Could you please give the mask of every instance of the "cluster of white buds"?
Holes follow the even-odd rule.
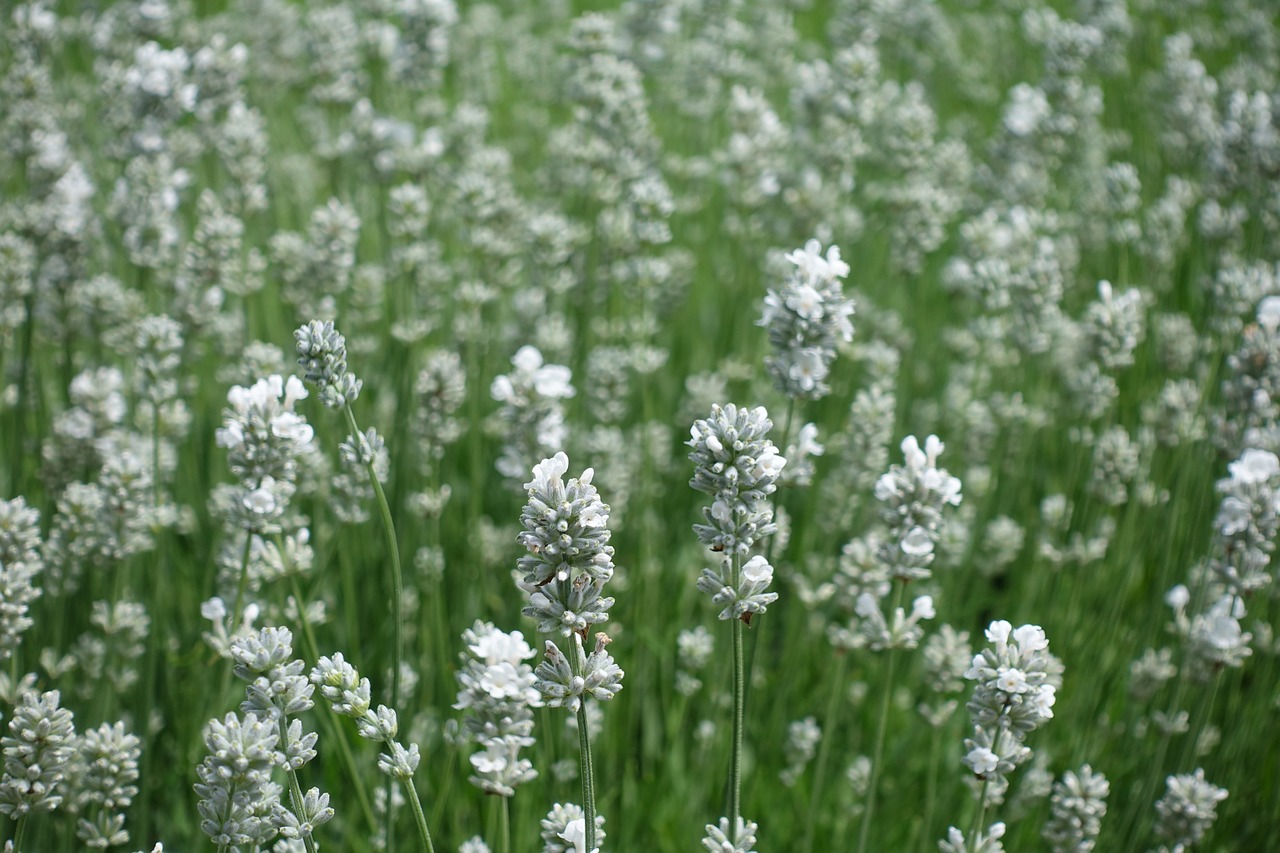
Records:
[[[1003,778],[1032,754],[1023,744],[1026,735],[1053,716],[1052,708],[1056,697],[1056,687],[1050,674],[1053,667],[1044,630],[1037,625],[1024,625],[1014,629],[1008,621],[998,620],[991,623],[985,634],[990,645],[975,656],[965,678],[975,682],[974,694],[967,704],[974,724],[974,735],[965,742],[969,751],[964,760],[977,777],[986,780]]]
[[[925,633],[920,621],[934,618],[936,614],[931,595],[917,596],[908,615],[902,607],[896,608],[890,620],[886,620],[880,608],[880,600],[870,593],[863,592],[856,601],[855,612],[861,619],[858,627],[868,648],[877,651],[892,648],[915,649]]]
[[[322,656],[309,675],[312,684],[319,688],[321,695],[330,703],[334,713],[354,719],[359,736],[383,744],[388,751],[378,755],[378,767],[381,772],[398,780],[405,781],[411,780],[420,760],[418,744],[411,743],[407,748],[395,740],[398,734],[398,724],[396,711],[381,704],[372,709],[370,683],[338,652],[331,657]]]
[[[520,517],[524,528],[517,539],[529,552],[517,561],[523,576],[518,586],[529,596],[523,614],[537,619],[539,631],[573,638],[572,660],[552,641],[546,641],[545,660],[536,668],[537,688],[550,707],[568,707],[575,713],[585,695],[608,700],[621,689],[622,671],[604,649],[610,640],[603,633],[596,636],[595,650],[588,656],[583,647],[593,625],[605,622],[614,600],[601,594],[614,573],[608,525],[609,507],[602,502],[592,480],[595,470],[588,468],[567,483],[563,479],[569,464],[567,455],[561,452],[533,467],[533,479],[525,485],[529,497]]]
[[[483,749],[470,757],[474,772],[469,780],[484,792],[513,797],[515,787],[538,776],[530,761],[519,757],[519,750],[533,746],[534,719],[532,709],[543,705],[532,667],[523,662],[536,654],[518,630],[507,634],[490,624],[478,621],[462,634],[467,650],[460,657],[462,665],[455,676],[459,687],[454,708],[465,712],[464,731]]]
[[[706,834],[703,840],[703,846],[710,853],[754,853],[758,827],[755,822],[739,817],[735,828],[731,831],[729,818],[721,818],[718,825],[709,824],[705,826]]]
[[[296,783],[296,772],[316,757],[317,733],[304,731],[300,715],[314,706],[313,695],[315,687],[305,675],[305,662],[293,658],[292,635],[288,628],[268,626],[257,633],[238,638],[231,643],[230,652],[235,675],[247,682],[246,697],[240,709],[247,719],[254,717],[276,726],[279,736],[273,755],[276,765],[284,769]],[[313,787],[303,794],[298,786],[291,797],[293,809],[279,813],[279,833],[286,838],[310,839],[316,828],[332,819],[334,811],[329,805],[329,795]]]
[[[841,259],[839,247],[830,246],[824,258],[820,241],[810,239],[803,248],[787,254],[785,259],[796,267],[780,290],[770,290],[765,299],[760,325],[766,328],[774,353],[765,360],[766,367],[778,390],[792,398],[818,399],[831,392],[826,380],[835,357],[837,341],[851,342],[854,330],[850,317],[854,312],[854,302],[843,295],[840,280],[848,275],[850,266]]]
[[[932,574],[929,568],[935,557],[935,547],[941,535],[943,506],[959,506],[962,497],[960,480],[937,466],[937,460],[946,447],[935,435],[929,435],[922,450],[915,436],[909,436],[900,444],[906,464],[892,466],[876,483],[874,492],[877,499],[882,502],[881,516],[889,526],[889,534],[881,544],[879,556],[890,572],[891,577],[903,580],[925,580]]]
[[[1051,814],[1041,834],[1050,844],[1054,853],[1088,853],[1095,848],[1102,820],[1107,811],[1106,799],[1110,792],[1110,786],[1106,777],[1086,764],[1078,772],[1066,771],[1061,780],[1054,783],[1050,799]]]
[[[576,391],[571,383],[571,371],[567,366],[545,363],[539,350],[531,346],[524,346],[510,359],[514,369],[508,374],[496,376],[490,388],[491,397],[503,406],[495,416],[506,442],[496,466],[499,472],[511,479],[521,478],[529,468],[530,461],[565,445],[568,433],[562,400],[573,397]]]
[[[556,803],[541,822],[541,836],[544,842],[543,853],[596,853],[605,837],[604,825],[605,819],[603,815],[597,814],[594,821],[597,846],[594,851],[587,851],[585,845],[585,816],[582,807],[572,803]]]
[[[1189,613],[1192,597],[1186,586],[1179,584],[1166,594],[1166,602],[1174,612],[1173,631],[1184,640],[1187,674],[1199,683],[1205,683],[1224,668],[1239,668],[1252,653],[1250,645],[1252,634],[1242,630],[1241,621],[1245,615],[1244,602],[1240,597],[1229,592],[1213,597],[1202,613]]]
[[[1228,791],[1205,780],[1203,769],[1197,768],[1194,773],[1168,776],[1166,793],[1156,804],[1156,835],[1168,844],[1161,848],[1161,853],[1175,853],[1188,850],[1199,843],[1215,821],[1217,804],[1228,797]]]
[[[717,567],[704,569],[696,585],[722,607],[720,620],[740,619],[749,624],[754,614],[762,612],[778,598],[776,593],[766,591],[773,580],[773,568],[762,555],[748,558],[756,541],[777,531],[770,498],[786,462],[766,435],[773,425],[764,408],[747,409],[729,405],[714,405],[709,418],[696,420],[691,430],[690,459],[696,467],[690,486],[713,497],[712,505],[702,508],[706,524],[693,525],[698,538],[714,552],[724,555]]]
[[[299,365],[303,368],[306,381],[319,387],[321,400],[327,407],[341,409],[358,399],[363,383],[351,372],[347,370],[347,350],[345,337],[335,329],[333,322],[314,320],[295,331],[294,336]]]

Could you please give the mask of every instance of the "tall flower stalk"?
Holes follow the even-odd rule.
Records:
[[[694,524],[695,533],[717,558],[718,567],[704,568],[696,584],[720,609],[719,620],[731,622],[733,658],[733,715],[728,814],[719,827],[708,825],[707,847],[725,837],[735,850],[749,850],[755,825],[744,821],[741,814],[741,786],[745,699],[744,628],[779,597],[768,590],[774,570],[763,555],[751,555],[756,542],[776,531],[769,497],[776,489],[776,483],[786,462],[766,435],[773,425],[764,407],[751,409],[714,405],[709,418],[696,420],[691,430],[690,457],[696,468],[690,487],[713,497],[711,505],[702,509],[706,524]]]
[[[342,447],[344,461],[365,468],[378,505],[387,546],[392,582],[393,645],[391,707],[399,707],[404,635],[402,611],[403,585],[398,540],[389,505],[381,481],[385,474],[386,458],[384,442],[373,427],[361,433],[351,404],[358,398],[363,382],[347,369],[346,341],[330,321],[314,320],[294,332],[298,364],[303,368],[305,380],[318,386],[320,399],[326,407],[342,410],[350,432]],[[394,812],[388,791],[387,833],[389,847],[394,842]]]
[[[559,634],[572,642],[566,653],[552,640],[546,641],[544,658],[535,669],[535,687],[548,707],[565,707],[577,715],[583,800],[582,835],[586,851],[597,850],[597,825],[595,779],[585,699],[609,700],[621,690],[623,673],[606,650],[610,640],[604,632],[596,633],[590,655],[586,650],[592,626],[605,622],[614,599],[601,594],[614,573],[608,525],[609,509],[591,482],[595,472],[589,467],[577,478],[563,481],[570,462],[562,451],[534,466],[532,480],[525,484],[529,498],[520,516],[524,529],[517,539],[529,552],[517,561],[522,577],[519,586],[529,599],[522,612],[536,620],[539,632]]]
[[[894,582],[889,619],[884,618],[880,599],[871,592],[860,593],[855,606],[862,642],[873,650],[887,650],[884,686],[867,791],[867,801],[859,836],[859,853],[867,849],[874,815],[898,651],[916,648],[924,634],[919,622],[936,616],[931,596],[917,596],[908,615],[902,606],[908,582],[929,579],[936,546],[942,532],[943,508],[961,503],[961,482],[936,464],[945,446],[935,435],[927,437],[923,450],[915,436],[908,436],[901,445],[905,463],[892,466],[876,483],[875,496],[881,503],[881,516],[888,528],[876,553],[876,560],[890,581]]]

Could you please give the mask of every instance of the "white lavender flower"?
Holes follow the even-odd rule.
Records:
[[[895,465],[875,483],[875,497],[882,502],[881,516],[889,526],[889,534],[881,544],[880,559],[889,569],[891,577],[906,581],[927,579],[931,574],[929,567],[935,556],[934,549],[941,535],[943,506],[958,506],[962,498],[960,480],[938,466],[937,461],[945,446],[937,437],[930,435],[922,451],[915,436],[908,436],[900,445],[906,461],[904,465]]]
[[[41,694],[31,691],[22,695],[8,724],[9,734],[0,739],[4,757],[4,771],[0,783],[0,812],[15,821],[32,813],[52,811],[61,805],[63,797],[61,786],[74,750],[75,735],[72,712],[60,706],[60,692],[52,691]]]
[[[571,803],[556,803],[541,822],[541,836],[544,842],[543,853],[591,853],[584,848],[585,834],[585,816],[582,807]],[[595,817],[595,837],[598,851],[605,837],[604,824],[606,818],[598,813]]]
[[[859,597],[855,606],[855,613],[861,620],[858,627],[864,638],[866,647],[878,651],[892,648],[915,649],[923,637],[924,630],[919,622],[936,617],[932,597],[927,595],[919,596],[914,600],[909,614],[901,607],[896,608],[890,621],[886,621],[882,612],[880,600],[870,593],[863,592]]]
[[[459,686],[454,708],[465,711],[463,722],[465,732],[482,749],[470,757],[475,773],[469,780],[486,793],[513,797],[515,787],[538,776],[530,761],[519,757],[520,750],[534,745],[532,734],[534,726],[533,709],[543,704],[532,667],[523,662],[536,654],[519,631],[504,633],[491,624],[478,622],[462,634],[467,650],[460,657],[462,665],[455,676]]]
[[[380,705],[372,709],[370,683],[338,652],[331,657],[322,656],[310,673],[309,680],[329,703],[335,713],[353,719],[360,737],[377,742],[388,749],[388,753],[380,753],[378,757],[379,770],[389,776],[410,784],[420,759],[418,745],[411,743],[407,748],[395,740],[399,732],[396,710]]]
[[[971,843],[967,838],[965,834],[955,827],[949,827],[947,838],[939,841],[938,846],[941,853],[1004,853],[1005,848],[1000,840],[1005,835],[1006,825],[1002,822],[995,822],[985,831],[977,831]]]
[[[1166,781],[1167,789],[1165,794],[1156,804],[1156,835],[1162,840],[1168,842],[1166,850],[1173,851],[1187,850],[1199,843],[1217,818],[1216,808],[1218,803],[1227,798],[1228,791],[1206,781],[1203,769],[1197,768],[1194,773],[1168,776]]]
[[[502,427],[506,443],[497,464],[499,472],[512,479],[523,477],[531,461],[565,445],[567,434],[562,400],[573,397],[576,393],[569,368],[562,365],[544,363],[543,355],[533,346],[523,346],[510,359],[514,369],[508,374],[498,376],[493,380],[490,391],[492,398],[503,405],[495,417]]]
[[[1252,653],[1250,646],[1252,634],[1242,630],[1241,621],[1245,615],[1244,601],[1233,593],[1225,593],[1211,600],[1203,612],[1194,614],[1188,612],[1192,597],[1186,587],[1179,583],[1166,596],[1166,602],[1174,611],[1173,630],[1184,640],[1188,675],[1202,684],[1224,668],[1239,668]]]
[[[687,445],[692,448],[689,457],[696,467],[690,487],[713,497],[712,505],[702,510],[706,523],[693,526],[701,541],[715,551],[743,558],[747,557],[756,541],[776,531],[768,498],[776,489],[776,483],[786,462],[766,435],[773,426],[765,408],[746,409],[730,404],[724,407],[713,405],[710,417],[695,421]]]
[[[1050,799],[1050,816],[1042,831],[1042,835],[1050,844],[1054,853],[1088,853],[1095,848],[1102,820],[1107,811],[1106,799],[1110,792],[1109,782],[1103,774],[1094,771],[1087,763],[1078,772],[1066,771],[1060,781],[1054,783]]]
[[[575,657],[572,662],[553,641],[546,641],[544,658],[535,670],[537,688],[549,707],[564,707],[576,714],[586,697],[602,701],[610,700],[621,690],[624,673],[605,649],[610,641],[606,633],[595,634],[595,647],[590,655],[585,655],[581,634],[572,633],[573,649],[570,653]]]
[[[1048,641],[1040,626],[1024,625],[1014,630],[1006,620],[993,621],[985,634],[990,645],[975,656],[964,677],[975,682],[974,694],[967,704],[974,724],[974,735],[965,741],[967,752],[965,763],[979,779],[1002,779],[1032,754],[1023,744],[1025,736],[1051,717],[1056,691],[1051,674],[1055,667],[1048,652]]]
[[[730,832],[729,819],[722,817],[717,825],[708,824],[705,828],[706,834],[702,843],[708,853],[753,853],[758,827],[755,822],[739,817],[735,828]]]
[[[347,370],[347,350],[345,337],[337,332],[332,322],[314,320],[295,331],[294,335],[299,365],[303,368],[306,381],[316,385],[320,390],[321,401],[328,407],[339,409],[347,406],[358,398],[363,383],[353,373]]]
[[[221,720],[211,719],[205,731],[205,743],[209,753],[197,770],[198,782],[194,788],[200,799],[197,807],[201,818],[201,827],[214,844],[222,847],[266,844],[277,836],[284,811],[279,799],[283,789],[271,779],[272,770],[277,764],[278,729],[275,725],[252,714],[246,715],[243,721],[233,713]]]
[[[124,827],[126,811],[137,794],[138,762],[141,751],[141,742],[138,737],[127,732],[122,722],[113,724],[103,723],[98,728],[85,731],[76,741],[68,772],[69,788],[68,800],[69,810],[78,815],[76,835],[91,849],[102,849],[128,843],[130,834]]]
[[[1245,450],[1238,459],[1228,465],[1229,477],[1217,482],[1217,491],[1223,495],[1215,521],[1215,558],[1209,562],[1213,571],[1230,592],[1242,596],[1267,586],[1273,580],[1267,572],[1277,530],[1280,526],[1280,458],[1270,451],[1251,448]]]
[[[810,239],[803,248],[788,254],[785,259],[796,267],[780,290],[770,290],[764,301],[764,312],[758,324],[766,328],[774,353],[765,359],[766,367],[778,390],[794,398],[819,399],[831,390],[826,382],[838,341],[852,341],[853,325],[849,318],[854,312],[854,302],[843,295],[840,280],[848,275],[849,267],[841,258],[839,247],[830,246],[824,258],[820,241]]]

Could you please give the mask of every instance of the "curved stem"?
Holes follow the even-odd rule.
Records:
[[[361,811],[371,831],[377,827],[377,820],[362,777],[358,771],[353,753],[345,731],[342,726],[337,725],[331,714],[319,714],[329,732],[337,740],[343,762],[351,779]],[[318,648],[311,625],[307,619],[297,575],[290,573],[294,596],[296,600],[308,654],[313,661],[319,658]],[[283,543],[278,536],[277,546],[284,557]]]
[[[898,648],[894,645],[887,649],[886,676],[872,760],[865,811],[862,817],[858,849],[859,853],[865,853],[870,835],[870,829],[874,816],[877,794],[878,782],[882,767],[883,751],[894,681],[895,670]],[[901,604],[905,591],[906,582],[902,581],[897,584],[890,612],[892,618]]]
[[[987,806],[987,795],[990,784],[990,778],[984,778],[979,797],[979,803],[969,836],[966,840],[966,849],[972,848],[977,853],[977,839],[984,826],[985,817]],[[1000,742],[1004,734],[1004,727],[998,727],[990,750],[998,756]]]
[[[434,853],[434,849],[422,806],[412,778],[403,779],[403,785],[413,811],[422,847],[428,853]]]
[[[296,771],[291,765],[287,770],[291,800],[294,813],[300,821],[306,819],[303,810],[304,798]],[[280,734],[280,741],[286,754],[288,750],[288,728],[285,715],[281,712],[278,717],[278,726]],[[303,840],[307,853],[316,853],[315,843],[310,833],[303,835]]]
[[[402,605],[402,577],[397,536],[386,495],[376,473],[373,462],[369,461],[365,467],[377,500],[388,551],[392,577],[392,605],[393,639],[392,683],[390,707],[399,710],[402,653],[403,647]],[[387,804],[386,837],[388,849],[394,849],[395,823],[391,795],[391,784],[389,779],[386,786]],[[364,441],[349,403],[344,410],[353,441],[360,443]]]
[[[376,496],[387,546],[392,576],[392,611],[394,635],[391,706],[399,711],[400,672],[403,644],[402,615],[402,575],[397,536],[389,505],[383,488],[376,474],[373,463],[369,462],[365,467]],[[350,405],[346,405],[344,412],[354,441],[362,442],[363,438]]]
[[[591,851],[596,848],[596,830],[595,823],[596,811],[594,770],[585,700],[578,706],[577,715],[579,738],[584,820],[585,842],[586,850]],[[575,635],[576,654],[574,668],[576,674],[581,675],[585,669],[585,651],[579,638]]]

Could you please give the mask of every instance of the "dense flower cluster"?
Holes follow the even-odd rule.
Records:
[[[1050,673],[1053,668],[1048,651],[1048,640],[1040,626],[1024,625],[1014,629],[1006,620],[993,621],[985,633],[991,645],[976,655],[963,677],[975,683],[973,695],[967,704],[974,726],[972,738],[966,739],[967,754],[964,761],[977,777],[985,780],[1002,779],[1030,757],[1031,751],[1023,745],[1025,736],[1053,716],[1056,688]]]
[[[1060,780],[1054,783],[1050,799],[1051,814],[1041,834],[1050,844],[1054,853],[1088,853],[1095,848],[1102,821],[1107,812],[1106,799],[1110,792],[1110,786],[1106,777],[1086,764],[1078,771],[1066,771]]]
[[[519,758],[520,750],[534,746],[533,730],[534,724],[533,709],[543,704],[532,667],[523,662],[535,656],[535,650],[525,642],[520,631],[505,633],[490,624],[478,622],[462,634],[467,650],[459,656],[462,664],[455,676],[459,687],[454,708],[464,711],[463,723],[466,733],[483,750],[473,754],[470,760],[474,771],[470,781],[486,793],[512,797],[516,786],[536,778],[538,774],[528,759]]]
[[[777,389],[793,398],[819,399],[831,391],[826,379],[835,356],[838,341],[850,342],[853,337],[853,325],[849,318],[854,312],[854,302],[843,295],[840,280],[848,275],[850,266],[841,259],[839,247],[830,246],[824,257],[820,241],[810,240],[804,247],[788,254],[785,259],[796,267],[780,290],[769,290],[765,299],[763,315],[759,322],[767,331],[773,354],[764,361]]]
[[[766,435],[773,425],[764,408],[746,409],[731,404],[725,407],[714,405],[709,418],[696,420],[691,430],[690,457],[696,468],[690,486],[713,497],[711,506],[702,508],[706,524],[693,525],[699,539],[713,551],[723,555],[718,568],[704,568],[697,587],[711,596],[714,603],[723,607],[720,619],[739,618],[749,623],[753,614],[762,613],[778,594],[766,591],[773,578],[773,569],[762,555],[749,556],[757,541],[777,530],[768,498],[776,489],[776,483],[786,462]]]
[[[903,580],[921,580],[929,577],[943,523],[942,511],[945,506],[959,506],[962,497],[960,480],[938,466],[937,461],[945,446],[937,437],[932,435],[927,438],[923,451],[914,435],[904,439],[901,446],[906,462],[902,465],[895,465],[875,483],[875,497],[882,502],[881,515],[890,530],[881,547],[879,558],[889,569],[891,577]]]
[[[1228,791],[1205,780],[1203,769],[1197,768],[1192,774],[1169,775],[1166,781],[1167,789],[1165,794],[1156,804],[1156,835],[1167,844],[1163,851],[1179,851],[1189,849],[1200,842],[1216,820],[1216,805],[1228,797]]]

